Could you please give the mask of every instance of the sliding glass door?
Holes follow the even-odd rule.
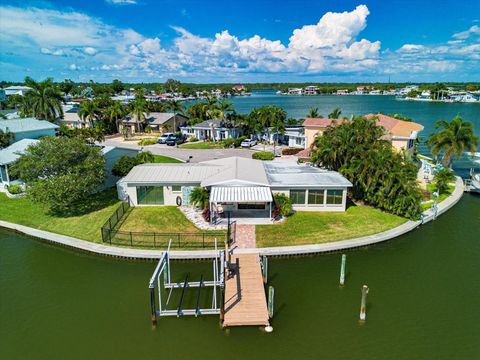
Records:
[[[137,186],[137,203],[140,205],[164,205],[164,199],[163,186]]]

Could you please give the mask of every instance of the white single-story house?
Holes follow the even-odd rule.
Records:
[[[10,86],[3,89],[5,91],[5,95],[8,96],[13,95],[17,95],[24,96],[28,91],[32,90],[32,88],[27,86],[16,85],[14,86]]]
[[[211,120],[206,120],[200,123],[194,125],[190,125],[182,126],[180,129],[182,133],[187,136],[193,136],[201,140],[206,140],[210,139],[217,140],[221,140],[229,138],[235,139],[241,136],[243,132],[240,126],[227,120],[213,119]]]
[[[63,116],[63,117],[58,119],[57,122],[66,126],[69,128],[75,128],[79,129],[82,128],[86,128],[90,126],[90,124],[81,118],[78,114],[79,107],[64,107]]]
[[[44,120],[40,120],[33,118],[14,118],[16,119],[0,120],[0,129],[5,133],[8,131],[14,134],[14,141],[18,141],[24,139],[37,139],[46,136],[56,136],[56,132],[59,126],[48,121]]]
[[[186,123],[189,118],[181,114],[176,114],[174,120],[174,113],[160,112],[152,112],[144,115],[146,119],[141,122],[140,126],[143,130],[148,124],[154,131],[175,132],[179,129],[181,125]],[[138,126],[136,116],[129,116],[121,120],[121,128],[126,127],[132,134],[138,131]]]
[[[0,150],[0,182],[3,186],[7,185],[16,180],[9,172],[9,166],[21,156],[29,146],[37,144],[39,140],[33,139],[23,139],[17,142],[16,142],[4,149]],[[106,176],[103,187],[105,188],[114,186],[119,179],[119,178],[112,174],[112,168],[116,161],[125,155],[134,157],[138,154],[139,150],[134,149],[109,146],[101,146],[101,151],[105,159]]]
[[[233,218],[253,218],[270,220],[272,216],[274,194],[282,193],[291,199],[294,210],[309,211],[346,211],[347,189],[353,185],[339,173],[307,165],[300,165],[295,162],[285,161],[263,161],[237,157],[232,157],[196,163],[156,164],[145,164],[136,166],[123,178],[117,184],[119,199],[129,199],[131,206],[176,205],[189,205],[189,195],[194,187],[203,187],[210,191],[209,205],[212,218],[222,217],[228,214]]]
[[[9,185],[16,180],[9,172],[9,166],[19,158],[30,145],[34,145],[40,140],[30,139],[22,139],[1,150],[0,151],[0,184],[4,186]]]

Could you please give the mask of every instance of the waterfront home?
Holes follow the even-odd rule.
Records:
[[[385,128],[385,134],[383,139],[390,141],[392,145],[396,150],[401,151],[407,150],[412,155],[414,150],[416,140],[420,131],[422,131],[424,127],[420,124],[413,122],[401,120],[381,114],[367,114],[366,118],[375,118],[376,125]],[[316,137],[321,136],[328,126],[338,124],[349,120],[344,119],[312,118],[308,118],[304,120],[305,136],[305,148],[309,150],[315,140]]]
[[[346,211],[347,189],[353,185],[339,173],[289,161],[263,161],[237,157],[231,157],[197,163],[153,164],[143,164],[135,167],[117,183],[119,199],[129,199],[131,206],[176,205],[188,205],[190,193],[194,187],[203,187],[209,191],[209,207],[212,217],[222,217],[227,213],[234,218],[255,218],[261,221],[271,221],[273,206],[273,194],[282,193],[291,199],[294,209],[304,211]]]
[[[14,119],[0,120],[0,129],[5,133],[8,131],[14,134],[14,141],[18,141],[24,139],[37,139],[46,136],[55,136],[57,130],[59,126],[48,121],[44,120],[40,120],[33,118],[16,118]]]
[[[269,127],[265,133],[257,134],[257,137],[266,140],[272,144],[278,139],[278,144],[287,145],[292,148],[298,148],[305,149],[305,139],[304,128],[301,124],[299,125],[286,125],[284,134],[276,133]]]
[[[241,136],[243,133],[242,129],[239,125],[227,120],[214,119],[210,120],[206,120],[197,124],[191,125],[186,124],[179,128],[183,135],[196,137],[197,139],[204,140],[221,140],[230,138],[235,139]]]
[[[309,85],[311,86],[306,86],[302,91],[302,95],[317,95],[319,88],[317,86]]]
[[[7,186],[16,180],[10,173],[9,168],[25,151],[29,146],[36,144],[39,140],[31,139],[22,139],[1,150],[0,151],[0,183],[2,186]]]
[[[176,132],[189,118],[181,114],[176,114],[174,122],[174,113],[158,112],[154,112],[144,115],[145,119],[140,122],[140,131],[144,130],[146,126],[150,126],[152,130],[161,132],[168,131]],[[125,128],[132,134],[138,131],[138,126],[136,116],[129,116],[121,120],[121,126],[120,124],[121,131]],[[173,128],[175,124],[176,129]]]
[[[104,188],[113,187],[120,178],[112,174],[113,165],[123,156],[127,156],[134,157],[139,153],[139,150],[128,148],[113,146],[101,146],[101,151],[105,159],[105,163],[106,175],[104,183]]]
[[[349,90],[347,89],[340,89],[336,91],[336,95],[347,95],[349,94]]]

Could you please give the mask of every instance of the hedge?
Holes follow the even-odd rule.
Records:
[[[256,152],[252,154],[252,159],[263,160],[272,160],[274,159],[274,155],[272,152],[268,152],[267,151],[263,152]]]
[[[297,148],[284,148],[282,151],[282,155],[294,155],[301,151],[303,149]]]

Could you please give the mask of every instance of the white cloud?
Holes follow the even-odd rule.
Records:
[[[78,70],[78,66],[75,64],[70,64],[68,68],[71,70]]]
[[[399,47],[398,52],[411,53],[416,53],[425,49],[426,48],[422,45],[412,44],[405,44],[400,48]]]
[[[126,5],[137,4],[137,0],[106,0],[107,3],[109,3],[117,5]]]
[[[65,52],[61,49],[51,49],[43,47],[40,50],[41,53],[43,54],[57,56],[65,56]]]
[[[88,55],[95,55],[97,53],[97,49],[96,49],[93,47],[85,47],[84,49],[83,47],[83,52]]]
[[[470,36],[475,35],[480,35],[480,28],[478,25],[474,25],[465,31],[453,34],[452,38],[457,39],[464,40],[469,38]]]

